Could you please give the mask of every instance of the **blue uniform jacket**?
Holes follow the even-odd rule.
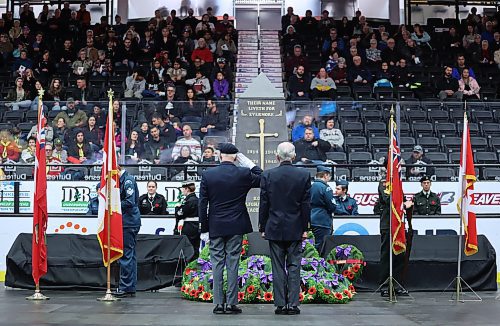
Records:
[[[252,169],[237,166],[230,162],[222,162],[219,166],[208,169],[203,172],[199,193],[199,215],[202,233],[209,232],[210,238],[238,235],[242,235],[253,231],[252,226],[246,205],[246,200],[247,194],[251,188],[259,187],[262,170],[257,165]]]
[[[139,208],[139,193],[136,181],[126,170],[120,175],[120,193],[122,214],[123,226],[124,228],[129,227],[141,227],[141,220]]]
[[[311,225],[313,226],[327,228],[332,228],[332,213],[334,213],[337,207],[333,192],[329,185],[322,180],[316,179],[313,183],[311,189]]]
[[[356,200],[351,197],[347,196],[344,200],[338,196],[334,196],[337,203],[337,205],[334,214],[337,215],[359,215],[358,210],[358,206]]]

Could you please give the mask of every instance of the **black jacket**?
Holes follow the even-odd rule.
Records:
[[[162,215],[166,214],[167,204],[164,196],[160,194],[156,193],[152,201],[150,201],[150,196],[147,192],[139,197],[139,208],[141,215]]]
[[[451,76],[447,78],[443,76],[441,78],[436,81],[436,88],[438,91],[447,90],[451,90],[455,92],[458,91],[459,87],[458,80],[454,78]]]
[[[311,209],[310,203],[311,199],[311,185],[309,172],[300,168],[295,167],[289,162],[283,162],[277,167],[266,171],[262,174],[261,183],[260,203],[259,214],[259,232],[265,232],[265,239],[273,241],[300,241],[303,233],[309,229]]]
[[[301,139],[294,142],[294,144],[296,151],[296,157],[295,162],[299,162],[302,158],[306,158],[310,160],[315,160],[326,161],[327,157],[326,152],[330,150],[331,146],[330,143],[321,139],[315,139],[312,141],[306,141],[305,139]],[[319,142],[317,147],[314,146],[311,144],[315,141]]]
[[[293,74],[289,79],[288,84],[288,88],[290,93],[292,94],[296,94],[299,92],[309,93],[310,91],[310,79],[308,78],[304,75],[303,76],[299,78],[296,74]]]
[[[257,165],[252,169],[238,167],[230,162],[222,162],[219,166],[203,171],[199,194],[199,216],[201,224],[201,233],[209,232],[211,238],[237,235],[241,235],[252,232],[252,226],[245,202],[248,193],[250,189],[259,187],[262,171]]]

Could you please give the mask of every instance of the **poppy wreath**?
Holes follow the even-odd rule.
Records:
[[[326,303],[337,304],[351,301],[356,292],[352,283],[361,274],[364,264],[352,264],[348,263],[338,264],[339,260],[355,259],[363,262],[363,255],[356,247],[349,245],[341,245],[331,251],[327,259],[321,258],[314,246],[314,239],[311,231],[302,243],[303,258],[301,260],[301,280],[299,296],[300,303]],[[242,254],[238,274],[238,302],[243,303],[273,303],[273,277],[270,257],[258,255],[246,257]],[[198,259],[189,263],[184,271],[181,292],[181,296],[188,300],[206,302],[213,302],[213,277],[208,245],[201,251]],[[241,246],[247,254],[249,243],[245,236]],[[227,288],[226,273],[224,273],[224,288]],[[348,272],[352,272],[351,279]],[[347,271],[345,276],[343,270]]]
[[[326,259],[330,264],[335,265],[338,273],[343,275],[346,278],[352,283],[354,283],[358,280],[361,275],[366,264],[364,260],[364,256],[360,250],[353,245],[345,244],[341,244],[332,249]]]

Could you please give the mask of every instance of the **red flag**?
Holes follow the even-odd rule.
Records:
[[[390,139],[391,143],[389,151],[387,166],[387,187],[386,191],[391,195],[391,225],[392,247],[394,254],[398,255],[406,250],[406,243],[405,228],[403,219],[404,209],[404,202],[401,175],[401,153],[397,133],[397,127],[392,116],[391,118],[390,123]]]
[[[116,147],[114,133],[112,99],[110,97],[109,107],[103,151],[103,164],[101,172],[101,180],[98,193],[99,206],[98,215],[98,239],[102,250],[104,267],[123,256],[123,241],[122,218],[119,179],[120,175],[117,166]],[[108,248],[109,246],[110,252],[108,258]],[[108,242],[108,229],[110,233]]]
[[[464,251],[467,256],[473,255],[478,252],[476,221],[476,215],[473,211],[473,206],[475,205],[473,193],[476,180],[476,176],[470,139],[470,134],[468,126],[468,122],[466,114],[464,114],[464,123],[462,144],[461,151],[460,171],[459,180],[460,190],[461,196],[457,204],[457,208],[462,220],[466,237]]]
[[[46,154],[45,149],[45,126],[47,121],[44,115],[42,102],[43,90],[39,96],[38,111],[37,136],[35,156],[34,181],[35,181],[34,194],[32,250],[32,274],[35,284],[39,284],[39,279],[47,273],[47,251],[45,234],[46,232],[48,219],[47,204]]]

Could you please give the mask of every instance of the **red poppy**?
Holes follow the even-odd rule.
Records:
[[[247,289],[247,293],[251,294],[255,291],[255,287],[252,285],[250,285]]]
[[[339,292],[335,293],[335,297],[336,299],[341,300],[343,299],[343,297],[342,293],[337,293]]]
[[[356,292],[355,288],[351,283],[348,288],[352,293],[355,293]]]
[[[359,271],[360,267],[360,266],[359,264],[355,264],[352,268],[353,272],[356,273]]]
[[[206,301],[211,299],[212,295],[208,292],[204,292],[202,296],[202,299]]]
[[[311,287],[310,289],[309,287],[308,294],[313,295],[317,292],[315,287]]]
[[[349,293],[349,290],[345,289],[343,292],[343,295],[344,293],[347,297],[351,298],[352,295],[350,291]]]
[[[186,268],[185,271],[185,275],[189,275],[189,274],[192,270],[190,268]]]
[[[181,292],[185,292],[186,288],[184,285],[181,287]]]
[[[238,301],[242,301],[244,298],[244,292],[238,292]]]
[[[437,203],[434,201],[432,201],[431,204],[434,205]]]
[[[352,209],[352,206],[348,205],[350,206],[347,206],[348,211],[349,210]]]
[[[204,286],[203,285],[199,285],[198,288],[199,291],[204,291]]]
[[[344,270],[342,274],[344,277],[347,277],[349,273],[349,271],[348,270]]]
[[[193,291],[192,289],[189,294],[192,298],[193,297],[195,296],[197,291],[193,289]]]
[[[159,206],[158,202],[156,205],[155,203],[155,208],[158,208]]]
[[[245,252],[245,248],[242,248],[241,253],[241,255],[245,255],[246,251]]]
[[[349,272],[347,277],[349,278],[347,279],[353,280],[354,276],[355,275],[351,272]]]
[[[300,292],[299,295],[299,300],[301,303],[304,299],[304,295],[303,292]]]
[[[242,244],[245,245],[249,244],[248,240],[244,240],[243,239]]]
[[[196,296],[198,298],[200,293],[203,291],[196,290],[195,294],[195,298]]]
[[[325,288],[323,290],[324,294],[329,295],[331,294],[331,291],[329,289]]]
[[[273,296],[271,292],[266,292],[264,295],[264,300],[267,301],[271,301],[273,298]]]

